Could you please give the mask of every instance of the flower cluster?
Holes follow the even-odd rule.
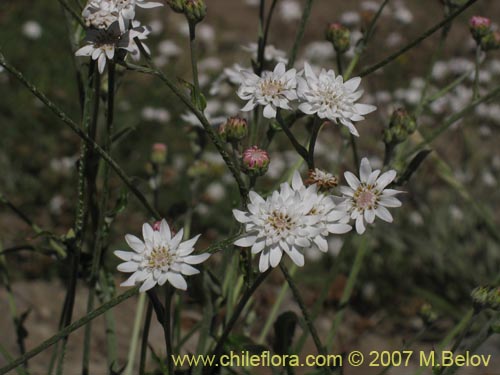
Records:
[[[304,266],[304,251],[310,248],[315,248],[327,253],[328,247],[327,237],[332,234],[343,234],[349,232],[352,228],[349,222],[354,219],[357,233],[362,234],[365,230],[364,220],[371,225],[377,216],[387,222],[392,221],[392,217],[386,207],[397,207],[401,205],[400,201],[394,197],[399,191],[385,188],[395,179],[396,172],[392,170],[381,174],[380,170],[373,171],[367,159],[361,161],[360,180],[350,172],[344,173],[349,186],[340,187],[342,197],[326,194],[319,191],[322,186],[314,183],[306,187],[297,171],[293,176],[292,183],[282,183],[280,188],[265,199],[253,191],[249,195],[250,201],[246,211],[233,210],[234,218],[244,225],[245,233],[234,245],[244,247],[250,247],[253,254],[260,254],[259,269],[263,273],[270,267],[276,267],[285,252],[297,266]],[[330,181],[334,177],[316,169],[315,176],[327,176]]]
[[[329,120],[347,127],[352,134],[360,136],[353,122],[364,120],[363,116],[374,111],[376,107],[371,105],[355,103],[363,94],[362,90],[357,90],[361,82],[360,78],[356,77],[344,82],[343,77],[335,74],[333,70],[322,70],[318,77],[313,71],[310,65],[305,63],[303,72],[298,72],[294,69],[286,70],[285,64],[281,62],[276,65],[274,71],[264,71],[260,77],[251,71],[241,70],[242,81],[237,95],[242,99],[248,101],[241,111],[250,111],[259,105],[264,106],[263,115],[267,118],[275,118],[278,108],[289,110],[293,108],[289,105],[295,101],[299,101],[298,109],[308,115],[317,115],[319,118]]]
[[[142,41],[146,39],[150,33],[150,29],[141,25],[139,21],[135,20],[135,11],[136,7],[147,8],[162,6],[161,3],[142,0],[90,0],[82,11],[82,16],[87,27],[84,46],[75,52],[75,56],[89,56],[98,63],[98,69],[101,74],[104,72],[107,60],[113,60],[118,49],[129,52],[134,59],[138,59],[140,54],[140,50],[135,41],[136,38]],[[148,47],[143,44],[144,49],[149,53]]]

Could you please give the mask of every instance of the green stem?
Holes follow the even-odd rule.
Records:
[[[153,306],[151,302],[148,302],[148,306],[147,308],[143,331],[142,335],[141,346],[140,358],[139,369],[139,375],[145,375],[145,369],[147,356],[148,340],[150,329],[153,310]]]
[[[164,322],[166,345],[168,375],[174,375],[174,368],[173,357],[174,353],[173,353],[171,325],[171,306],[172,298],[174,294],[174,291],[170,285],[166,285],[165,290],[165,309]]]
[[[124,62],[124,66],[132,70],[143,73],[155,75],[157,77],[181,100],[198,119],[221,156],[237,183],[242,200],[246,203],[248,196],[248,190],[242,178],[239,170],[232,160],[226,149],[222,140],[218,134],[212,127],[204,115],[190,99],[181,89],[160,70],[156,68],[150,58],[146,58],[149,68],[142,67]],[[144,55],[147,55],[144,50],[137,37],[135,40]]]
[[[295,300],[298,304],[306,324],[315,344],[318,354],[325,355],[326,357],[326,351],[320,339],[310,315],[301,296],[299,291],[285,265],[281,261],[280,268],[291,290]],[[332,371],[328,368],[329,372]]]
[[[364,52],[367,45],[373,34],[375,26],[386,5],[388,4],[389,0],[385,0],[379,7],[377,12],[371,21],[362,39],[361,38],[356,47],[355,54],[348,67],[344,75],[344,80],[348,80],[359,61],[361,56]],[[339,74],[342,76],[341,67],[339,63]]]
[[[322,127],[322,122],[320,118],[316,116],[315,117],[313,123],[310,141],[309,143],[308,156],[307,163],[310,169],[314,170],[315,166],[315,162],[314,157],[315,148],[318,136]]]
[[[275,321],[277,316],[285,297],[289,287],[287,282],[285,281],[282,286],[278,295],[278,296],[274,302],[271,310],[267,317],[266,321],[257,341],[258,344],[263,344],[272,326]],[[294,276],[298,268],[294,263],[289,272],[291,277]]]
[[[297,57],[299,47],[302,41],[304,34],[306,25],[310,16],[312,8],[313,2],[315,0],[307,0],[304,9],[297,33],[293,45],[288,63],[288,68],[293,68]]]
[[[194,87],[194,95],[196,103],[198,110],[202,111],[203,109],[200,102],[200,89],[198,72],[197,55],[196,32],[196,23],[189,22],[190,47],[191,59],[192,71]]]
[[[481,54],[482,53],[480,44],[476,47],[475,60],[475,73],[474,78],[473,93],[472,100],[475,100],[479,98],[479,76],[480,72]]]
[[[232,315],[230,319],[226,325],[223,332],[219,338],[215,347],[212,353],[213,356],[218,357],[222,352],[225,342],[243,310],[255,291],[270,273],[272,269],[260,274],[257,278],[256,278],[251,287],[247,289],[241,298]],[[218,367],[213,366],[204,370],[209,375],[213,374]]]
[[[66,337],[72,332],[83,326],[94,319],[120,303],[137,294],[139,287],[134,287],[104,304],[95,310],[67,326],[51,337],[36,347],[0,369],[0,375],[5,374],[11,370],[16,368],[23,363],[58,342],[65,337]]]
[[[127,359],[127,365],[124,372],[124,375],[132,375],[135,361],[140,330],[145,305],[146,301],[146,294],[141,293],[137,302],[137,306],[135,316],[130,343]],[[148,305],[152,305],[149,302]]]
[[[457,121],[473,110],[476,106],[493,98],[500,94],[500,86],[499,86],[480,98],[476,99],[462,110],[448,117],[443,123],[443,124],[426,136],[424,136],[424,140],[408,152],[405,154],[404,158],[407,158],[412,155],[418,152],[424,148],[428,145]]]
[[[314,169],[313,165],[310,164],[309,155],[309,153],[307,149],[299,143],[287,125],[286,125],[281,116],[279,109],[278,109],[276,118],[279,124],[286,135],[289,139],[295,149],[308,165],[309,169]]]
[[[346,285],[341,298],[339,308],[327,337],[326,345],[328,352],[332,352],[335,337],[342,321],[348,303],[350,299],[362,265],[363,261],[368,249],[367,242],[365,237],[361,237],[361,243],[358,249],[351,269],[348,278]]]
[[[448,24],[455,18],[476,2],[478,0],[469,0],[469,1],[452,13],[447,17],[443,20],[427,30],[422,34],[414,40],[403,47],[394,53],[385,58],[379,62],[363,70],[359,75],[361,77],[365,76],[378,70],[396,59],[403,54],[417,45],[440,29]]]
[[[29,81],[15,68],[5,60],[4,56],[0,52],[0,64],[25,86],[34,95],[38,98],[62,121],[75,133],[100,155],[110,166],[117,174],[128,188],[148,211],[153,216],[159,220],[161,216],[150,204],[140,190],[136,187],[134,183],[114,160],[94,141],[72,120],[58,107],[51,101]]]
[[[99,278],[99,272],[104,245],[106,208],[109,196],[109,164],[104,164],[103,183],[104,187],[100,204],[99,216],[97,226],[98,233],[93,233],[96,238],[94,252],[92,260],[88,299],[87,300],[87,312],[93,311],[94,306],[94,302],[97,282]],[[114,108],[115,86],[115,66],[113,62],[109,62],[108,67],[108,93],[106,117],[106,140],[104,149],[107,153],[111,154],[111,138],[113,131]],[[90,355],[90,345],[92,330],[92,323],[90,322],[85,328],[82,371],[82,375],[89,375]]]

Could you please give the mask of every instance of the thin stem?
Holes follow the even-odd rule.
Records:
[[[143,329],[141,344],[140,360],[139,367],[139,375],[145,375],[145,369],[147,356],[148,340],[150,330],[153,308],[152,304],[149,300]]]
[[[146,294],[141,293],[137,302],[137,306],[134,321],[128,354],[127,359],[127,365],[124,372],[124,375],[132,375],[136,356],[137,349],[137,345],[138,341],[144,308],[146,301]],[[147,305],[151,305],[150,301]]]
[[[416,118],[421,114],[425,106],[427,93],[430,83],[435,64],[441,55],[445,45],[448,36],[451,29],[452,24],[450,21],[442,30],[438,46],[436,50],[433,54],[431,61],[428,67],[424,85],[422,89],[420,97],[420,101],[417,107],[414,112]],[[445,18],[447,15],[445,13]],[[445,8],[448,9],[448,7]]]
[[[99,277],[99,272],[104,244],[104,240],[105,232],[104,228],[105,224],[106,208],[109,196],[109,164],[104,164],[103,180],[104,188],[100,205],[99,216],[97,226],[98,233],[93,233],[96,238],[94,252],[92,260],[89,290],[87,302],[87,313],[93,309],[97,282]],[[115,66],[113,62],[109,62],[108,67],[108,93],[106,117],[106,138],[104,151],[111,153],[111,138],[113,130],[114,108],[115,86]],[[90,354],[90,344],[92,329],[92,323],[90,322],[85,329],[82,370],[82,374],[85,375],[89,374]]]
[[[315,0],[307,0],[304,9],[302,16],[296,36],[290,55],[288,63],[288,68],[292,68],[294,66],[297,56],[299,47],[302,41],[304,34],[306,25],[310,16],[312,8],[313,2]]]
[[[309,169],[314,169],[314,168],[310,163],[309,157],[309,153],[305,147],[300,144],[291,131],[287,125],[283,120],[279,111],[280,110],[278,110],[276,118],[282,129],[291,142],[293,146],[295,149],[299,154],[308,164]]]
[[[479,77],[480,73],[481,53],[482,53],[480,45],[479,44],[476,48],[475,59],[475,73],[474,78],[473,93],[472,100],[474,100],[478,99],[480,95],[479,92]]]
[[[499,86],[480,98],[476,99],[462,110],[448,117],[443,123],[443,124],[426,136],[424,136],[424,140],[417,145],[415,147],[405,154],[404,159],[418,152],[424,148],[428,145],[457,121],[463,117],[476,107],[476,106],[493,98],[500,94],[500,86]]]
[[[289,284],[285,281],[281,287],[280,291],[277,297],[274,302],[271,310],[266,319],[266,321],[257,341],[258,344],[263,344],[272,326],[275,321],[284,299],[289,288]],[[294,276],[298,268],[294,263],[289,272],[291,277]]]
[[[315,148],[318,136],[322,127],[322,123],[320,118],[316,116],[315,117],[313,123],[310,142],[309,143],[308,158],[307,162],[310,170],[315,168],[315,163],[314,156]]]
[[[326,350],[321,341],[308,311],[298,289],[286,267],[283,263],[280,263],[280,268],[285,278],[289,285],[293,295],[300,308],[306,324],[315,344],[318,354],[326,355]]]
[[[194,87],[194,96],[198,110],[202,111],[202,108],[200,104],[200,89],[198,73],[197,56],[196,32],[196,23],[190,22],[189,23],[190,47],[192,71]]]
[[[452,13],[447,17],[443,20],[430,28],[414,40],[403,47],[394,53],[385,58],[379,62],[363,70],[359,75],[361,77],[365,76],[378,70],[396,59],[403,54],[417,45],[440,29],[445,26],[455,18],[476,2],[478,0],[469,0],[469,1]]]
[[[67,326],[51,337],[36,347],[0,369],[0,375],[5,374],[11,370],[16,368],[27,360],[35,356],[56,343],[65,337],[66,337],[72,332],[83,326],[94,319],[120,303],[137,294],[139,287],[134,287],[116,297],[80,319]]]
[[[174,294],[174,290],[169,286],[171,285],[166,285],[165,290],[165,307],[164,324],[166,344],[168,375],[174,375],[174,369],[173,356],[174,354],[172,348],[173,348],[172,343],[172,335],[171,328],[172,330],[171,321],[171,306],[172,298]]]
[[[388,4],[389,0],[385,0],[380,6],[377,11],[377,12],[372,19],[362,39],[360,39],[356,48],[355,54],[348,67],[344,75],[344,80],[348,80],[359,61],[361,56],[364,52],[367,45],[373,34],[375,26],[385,7]],[[339,64],[339,74],[343,75],[341,72],[341,67]]]
[[[343,75],[343,70],[342,57],[342,53],[336,51],[336,59],[338,75]]]
[[[19,348],[20,355],[25,354],[26,349],[24,340],[26,336],[25,330],[23,325],[26,314],[23,318],[23,314],[19,317],[15,300],[10,281],[10,277],[6,260],[4,256],[0,256],[0,279],[6,290],[9,309],[10,314],[15,328],[16,334],[16,341]],[[22,370],[28,369],[28,360],[23,365]]]
[[[198,110],[197,106],[176,86],[162,71],[156,68],[150,58],[146,58],[149,68],[146,68],[128,63],[124,63],[124,66],[132,70],[143,73],[157,76],[189,109],[198,119],[221,156],[237,183],[242,200],[246,203],[248,196],[248,190],[242,178],[239,170],[232,161],[230,156],[225,148],[222,140],[212,127],[202,112]],[[136,38],[135,40],[144,55],[146,54],[139,40]]]
[[[356,137],[351,133],[349,134],[350,138],[350,143],[352,151],[353,156],[353,160],[355,167],[358,171],[359,172],[360,163],[359,158],[358,148],[356,140]]]
[[[215,347],[212,353],[212,355],[216,357],[221,354],[226,340],[238,319],[241,313],[250,299],[253,294],[257,289],[260,285],[270,273],[272,269],[265,272],[260,274],[254,281],[250,288],[247,289],[241,298],[238,304],[235,308],[233,313],[230,319],[227,323],[225,327],[223,332],[219,338]],[[209,368],[205,368],[204,372],[209,375],[213,374],[217,368],[214,366]]]
[[[336,315],[331,328],[328,334],[327,338],[326,345],[328,352],[332,351],[334,341],[339,327],[343,319],[346,307],[350,299],[362,265],[365,256],[367,252],[368,248],[365,237],[361,237],[361,243],[358,249],[351,269],[348,278],[347,283],[343,292],[340,302],[339,310]]]
[[[159,220],[161,216],[150,204],[140,190],[136,187],[134,183],[114,160],[94,141],[72,120],[57,106],[51,101],[19,72],[19,71],[7,62],[2,54],[0,52],[0,64],[16,78],[38,98],[62,121],[75,133],[81,138],[103,158],[117,174],[128,188],[148,211],[153,216]]]

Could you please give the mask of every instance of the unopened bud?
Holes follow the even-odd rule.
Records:
[[[485,36],[491,33],[491,20],[485,17],[477,16],[472,16],[469,22],[469,25],[471,33],[476,42],[480,43],[481,39]]]
[[[269,166],[270,160],[268,153],[264,150],[260,149],[256,146],[254,146],[244,151],[242,161],[245,173],[251,176],[259,176],[264,175],[267,171]]]
[[[248,132],[248,127],[247,122],[245,119],[238,117],[230,117],[226,122],[219,127],[219,133],[223,139],[229,142],[237,142],[243,139],[247,136]]]
[[[165,144],[161,143],[156,143],[152,146],[151,159],[152,163],[159,165],[162,165],[166,163],[167,155],[167,147]]]
[[[404,141],[416,130],[417,124],[415,118],[407,112],[407,110],[403,108],[399,108],[393,112],[390,122],[389,127],[385,129],[384,134],[384,142],[387,144],[395,144],[400,143]]]
[[[184,6],[185,0],[167,0],[167,3],[173,11],[179,13],[183,13],[184,11]]]
[[[326,33],[326,39],[332,43],[335,50],[339,53],[343,53],[347,51],[350,47],[350,33],[349,29],[339,23],[333,23],[328,26]]]
[[[474,289],[471,294],[472,299],[475,305],[482,308],[490,308],[496,310],[500,310],[500,287],[486,287],[482,286]]]
[[[204,0],[184,0],[184,12],[189,22],[194,24],[198,23],[202,21],[206,15],[207,8]]]
[[[436,321],[438,317],[437,313],[436,312],[430,304],[426,303],[422,305],[419,311],[419,315],[420,315],[424,322],[424,323],[429,325]]]
[[[498,49],[500,48],[500,32],[498,31],[494,31],[496,32],[491,32],[481,38],[481,47],[484,51],[488,51]]]
[[[208,162],[201,160],[196,160],[188,169],[187,171],[187,175],[192,178],[201,178],[210,175],[210,166]]]
[[[307,185],[311,185],[316,184],[318,188],[318,190],[323,191],[328,191],[337,186],[338,184],[338,179],[332,174],[322,170],[317,168],[309,170],[308,179],[305,181]]]

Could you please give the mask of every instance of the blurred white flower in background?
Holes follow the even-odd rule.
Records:
[[[286,64],[288,60],[287,57],[287,53],[283,51],[278,49],[272,45],[266,45],[264,52],[264,60],[269,61],[282,62]],[[242,49],[252,54],[252,59],[257,61],[258,53],[258,45],[255,43],[251,43],[245,46],[242,46]]]
[[[279,14],[282,19],[287,22],[291,22],[300,20],[303,12],[303,10],[299,2],[295,0],[283,0],[279,5]]]
[[[197,269],[191,266],[204,262],[210,257],[209,253],[197,255],[191,255],[194,250],[194,246],[200,235],[183,242],[183,228],[173,237],[170,227],[164,219],[159,223],[155,224],[156,231],[147,222],[143,226],[143,237],[144,241],[133,235],[127,234],[124,238],[134,252],[118,250],[114,251],[115,255],[125,262],[118,265],[117,269],[122,272],[133,273],[121,286],[134,286],[138,284],[142,284],[139,291],[144,292],[152,288],[156,285],[162,285],[168,282],[177,289],[186,290],[188,285],[183,277],[200,273]]]
[[[160,123],[166,123],[170,121],[171,117],[170,113],[167,109],[163,108],[157,108],[149,106],[142,108],[141,115],[144,120],[151,121],[156,121]]]
[[[22,32],[24,36],[30,39],[35,40],[39,39],[42,35],[42,28],[38,22],[31,20],[26,22],[25,22],[22,27]]]

